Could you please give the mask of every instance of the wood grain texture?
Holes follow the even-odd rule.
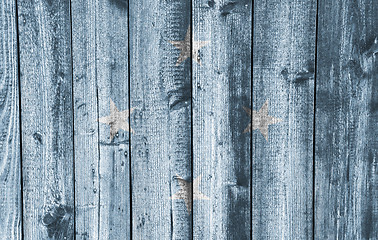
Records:
[[[180,51],[173,46],[169,41],[179,41],[184,40],[190,21],[190,1],[164,1],[130,0],[130,28],[131,106],[136,108],[135,113],[131,117],[131,127],[135,133],[131,134],[132,200],[132,231],[133,239],[190,239],[192,232],[191,217],[183,200],[171,200],[171,196],[180,190],[177,174],[190,182],[191,178],[191,110],[190,59],[176,66]]]
[[[68,1],[38,1],[18,0],[18,21],[19,25],[21,100],[22,137],[23,199],[23,211],[24,239],[74,239],[74,233],[73,151],[72,80],[70,32],[70,7]]]
[[[108,1],[101,0],[98,5],[97,36],[97,75],[99,110],[99,117],[101,117],[109,115],[109,102],[112,98],[119,111],[128,110],[129,104],[128,31],[128,9],[126,4],[121,1]],[[100,146],[100,220],[100,239],[130,239],[131,224],[130,221],[131,216],[130,193],[130,175],[129,132],[125,130],[119,130],[112,142],[110,139],[109,125],[100,123],[100,130],[99,134]],[[124,120],[129,122],[129,118]]]
[[[312,239],[312,216],[313,130],[314,79],[316,23],[316,1],[273,0],[273,1],[254,1],[253,70],[253,109],[257,111],[262,107],[265,102],[269,101],[268,115],[278,118],[283,121],[269,126],[268,140],[264,138],[258,130],[254,130],[252,146],[253,177],[252,182],[253,189],[252,208],[252,235],[254,239]]]
[[[21,179],[20,168],[21,164],[20,153],[20,136],[19,105],[18,58],[17,45],[16,7],[14,1],[2,0],[0,3],[0,40],[1,44],[0,49],[0,214],[0,239],[11,239],[9,240],[21,239],[22,235],[22,226]]]
[[[73,31],[74,88],[75,112],[75,146],[76,198],[76,239],[130,239],[130,233],[129,140],[129,132],[119,131],[114,139],[110,139],[110,129],[109,125],[98,122],[99,117],[109,116],[110,100],[114,102],[120,111],[128,109],[128,14],[126,2],[118,1],[96,0],[92,1],[74,1],[72,7]]]
[[[378,36],[378,2],[373,0],[341,1],[329,1],[319,0],[318,48],[317,55],[316,124],[315,174],[316,178],[315,209],[315,239],[377,239],[378,233],[378,180],[377,176],[378,146],[377,138],[378,134],[377,122],[378,97],[377,93],[378,85],[378,64],[377,60],[378,42],[374,41]]]
[[[193,156],[193,177],[202,176],[201,191],[211,200],[194,200],[194,239],[251,239],[251,203],[250,198],[251,184],[251,157],[250,153],[251,139],[251,133],[242,133],[250,121],[250,117],[243,111],[243,106],[251,107],[251,79],[252,1],[247,0],[231,1],[219,0],[215,1],[193,0],[193,41],[211,41],[208,45],[200,49],[201,65],[193,63]]]
[[[99,225],[100,219],[99,215],[100,211],[99,156],[99,138],[98,107],[97,84],[97,60],[96,56],[97,50],[96,46],[97,40],[97,10],[98,6],[97,1],[72,1],[72,47],[73,69],[74,124],[75,174],[75,229],[76,239],[100,239]]]

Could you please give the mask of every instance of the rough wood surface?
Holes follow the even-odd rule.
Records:
[[[97,28],[96,17],[97,1],[72,1],[72,41],[74,108],[74,115],[75,173],[75,225],[76,239],[99,239],[99,211],[100,206],[99,163],[99,148],[98,144],[99,138],[98,117],[97,74],[96,48],[97,38],[96,39]]]
[[[22,195],[20,167],[21,162],[20,155],[20,131],[19,111],[18,64],[16,8],[15,1],[2,0],[0,3],[0,100],[0,214],[0,239],[11,239],[9,240],[21,239],[22,235],[22,210],[21,195]]]
[[[363,0],[331,1],[319,0],[318,50],[316,104],[316,125],[315,175],[316,179],[315,208],[315,239],[377,239],[378,233],[378,172],[377,168],[378,156],[378,130],[377,126],[378,112],[378,63],[377,59],[378,49],[378,3],[374,0]]]
[[[312,239],[312,211],[313,143],[313,115],[314,93],[314,79],[316,24],[316,0],[295,1],[291,0],[274,0],[270,1],[254,1],[253,70],[253,110],[258,111],[268,100],[268,115],[281,119],[281,122],[270,125],[266,140],[259,130],[254,130],[253,135],[252,149],[253,175],[252,222],[253,228],[252,235],[254,239]]]
[[[0,0],[0,239],[321,239],[370,240],[378,237],[378,127],[378,2],[374,0],[275,0],[263,1],[241,0],[81,0],[63,1],[41,0]]]
[[[251,239],[251,203],[250,199],[251,187],[251,156],[250,152],[251,138],[251,133],[242,133],[252,118],[242,110],[244,106],[251,107],[251,53],[252,1],[244,0],[231,2],[222,0],[213,1],[193,0],[193,41],[210,41],[209,44],[200,49],[201,66],[193,62],[193,161],[193,177],[203,176],[199,189],[211,200],[194,200],[194,239]]]
[[[128,9],[126,4],[121,1],[99,1],[97,26],[99,30],[97,36],[97,75],[99,110],[99,117],[109,116],[109,105],[110,99],[114,102],[119,111],[123,111],[128,110],[129,106],[128,53]],[[130,178],[129,129],[118,130],[118,133],[111,142],[109,125],[100,123],[99,141],[100,145],[100,168],[99,172],[100,176],[100,239],[130,239],[130,233],[131,229],[130,220],[131,205],[130,204]],[[129,122],[129,118],[123,118],[122,120]]]
[[[129,150],[129,135],[127,131],[121,129],[115,137],[111,138],[109,125],[101,123],[97,119],[110,115],[110,101],[114,102],[119,111],[128,110],[128,13],[126,3],[115,1],[92,0],[94,1],[74,1],[72,7],[73,31],[74,92],[75,110],[75,159],[76,193],[76,238],[81,239],[130,239],[130,227]]]
[[[178,175],[191,182],[191,113],[190,58],[178,64],[180,52],[170,41],[183,41],[190,23],[190,1],[164,1],[130,0],[130,28],[131,106],[136,108],[135,113],[131,117],[131,127],[135,132],[131,134],[132,200],[132,231],[133,239],[190,239],[192,232],[191,217],[184,200],[170,198],[181,190]]]
[[[25,239],[74,239],[74,211],[73,152],[72,79],[70,33],[70,7],[68,1],[54,1],[44,0],[40,1],[18,0],[18,9],[20,60],[21,101],[22,139],[23,199],[23,222]]]

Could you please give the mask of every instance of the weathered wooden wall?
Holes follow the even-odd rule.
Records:
[[[0,8],[0,239],[334,239],[378,239],[378,62],[378,2],[374,0],[232,0],[56,0],[1,0]]]
[[[315,129],[315,239],[378,239],[378,113],[378,21],[378,4],[375,0],[341,1],[331,1],[321,0],[319,4],[317,71]]]
[[[20,129],[20,117],[18,69],[17,21],[16,12],[16,5],[14,1],[10,0],[3,0],[0,4],[0,77],[0,239],[21,239],[22,235],[22,208],[21,197],[22,193],[21,174]]]
[[[74,117],[75,169],[76,239],[130,239],[130,175],[129,133],[121,130],[116,136],[111,136],[109,124],[100,123],[100,119],[111,114],[111,104],[115,104],[118,110],[122,111],[129,108],[128,27],[128,9],[126,4],[109,1],[89,1],[72,1],[71,11],[72,17],[72,41]]]
[[[21,136],[23,199],[23,234],[25,239],[47,239],[51,238],[60,239],[72,239],[74,234],[74,213],[75,209],[74,198],[73,133],[72,85],[70,5],[68,1],[37,1],[21,0],[17,2],[18,14],[18,20],[20,71],[19,75],[21,99]]]
[[[191,104],[190,81],[191,75],[189,60],[177,64],[179,51],[169,42],[183,40],[190,24],[190,1],[166,1],[130,0],[129,11],[130,19],[130,89],[131,107],[135,108],[130,125],[134,132],[131,136],[132,212],[132,231],[133,239],[190,239],[192,234],[191,217],[183,200],[170,200],[171,196],[180,190],[178,176],[191,180]]]
[[[210,199],[194,199],[193,220],[194,239],[251,239],[251,160],[250,156],[251,132],[243,133],[251,119],[242,107],[251,107],[251,75],[252,1],[241,1],[233,3],[226,1],[213,1],[193,0],[192,4],[193,12],[192,22],[193,34],[193,42],[204,41],[209,41],[200,51],[201,66],[194,60],[192,69],[193,73],[192,87],[193,91],[193,172],[195,179],[201,176],[200,191]]]
[[[254,133],[253,138],[252,161],[253,181],[252,217],[253,235],[260,239],[312,239],[312,219],[313,211],[312,207],[313,185],[313,130],[314,80],[316,25],[316,1],[269,0],[271,1],[254,1],[253,70],[253,108],[259,110],[267,102],[268,115],[281,119],[277,123],[270,125],[265,139],[261,133]]]

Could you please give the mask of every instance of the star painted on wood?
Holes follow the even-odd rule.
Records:
[[[258,129],[259,129],[262,134],[266,140],[267,142],[268,140],[268,131],[269,125],[275,124],[282,121],[283,120],[268,115],[269,101],[267,100],[260,109],[259,111],[254,111],[253,109],[252,120],[252,126],[253,130]],[[251,122],[244,131],[244,133],[250,132],[251,130]],[[251,115],[251,109],[247,108],[248,107],[243,107],[246,112],[247,112],[250,117]]]
[[[186,181],[181,177],[177,175],[177,177],[181,189],[175,194],[170,198],[173,199],[182,199],[184,200],[189,213],[191,212],[192,208],[192,190],[193,192],[193,200],[201,200],[201,199],[205,200],[209,200],[209,198],[202,193],[200,191],[199,187],[201,179],[201,175],[192,181],[194,183]]]
[[[114,137],[120,129],[134,133],[134,131],[130,128],[128,123],[127,120],[128,119],[130,114],[134,109],[135,108],[131,108],[129,113],[129,110],[121,111],[118,110],[114,102],[110,98],[110,115],[105,117],[103,117],[98,119],[99,122],[104,123],[110,125],[110,140],[112,141]]]
[[[190,45],[191,43],[191,27],[189,26],[184,40],[182,41],[169,41],[170,43],[180,50],[181,50],[180,56],[179,56],[177,61],[176,66],[180,65],[183,62],[188,58],[191,57],[190,51],[191,47]],[[207,45],[211,41],[195,41],[193,40],[192,50],[192,54],[193,58],[197,61],[197,63],[201,65],[201,62],[198,54],[200,49],[201,48]]]

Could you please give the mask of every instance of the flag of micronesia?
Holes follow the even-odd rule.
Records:
[[[0,6],[0,239],[86,239],[90,240],[109,239],[206,239],[351,239],[372,240],[378,237],[378,176],[377,172],[378,124],[378,2],[374,0],[271,0],[267,1],[237,0],[55,0],[3,0]]]

